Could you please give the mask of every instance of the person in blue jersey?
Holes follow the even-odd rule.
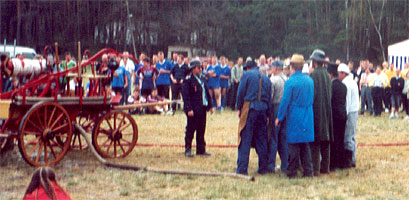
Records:
[[[158,89],[158,95],[167,98],[165,99],[169,99],[169,95],[170,77],[171,65],[169,61],[165,59],[164,60],[164,55],[163,51],[159,51],[158,54],[158,62],[156,63],[156,67],[159,72],[159,75],[156,81],[157,91]]]
[[[135,83],[134,81],[135,88],[140,89],[140,82],[138,74],[137,76],[137,71],[141,68],[143,67],[143,61],[146,57],[146,55],[143,51],[139,56],[139,64],[137,64],[135,65],[134,74],[133,72],[132,76],[135,77]]]
[[[178,63],[172,67],[170,77],[172,82],[171,86],[172,92],[172,101],[179,99],[180,99],[181,94],[182,90],[182,85],[188,73],[188,67],[183,61],[183,55],[178,55],[177,61]],[[173,103],[172,106],[172,110],[168,113],[173,114],[174,111],[176,111],[176,103]]]
[[[171,68],[173,68],[177,63],[178,54],[175,52],[173,52],[172,55],[172,60],[170,61],[171,65]]]
[[[220,59],[221,63],[220,83],[221,91],[221,108],[219,109],[223,110],[226,106],[226,98],[227,90],[229,87],[229,82],[231,75],[231,71],[228,65],[227,66],[226,58],[222,56]]]
[[[311,152],[309,144],[314,141],[314,118],[313,113],[314,91],[314,83],[311,77],[301,72],[304,64],[304,57],[299,54],[295,54],[291,57],[290,64],[290,70],[292,74],[289,79],[285,82],[283,95],[275,123],[278,127],[285,119],[288,148],[288,166],[286,172],[287,176],[290,178],[296,177],[301,159],[301,163],[303,170],[303,175],[307,177],[313,177],[313,166]]]
[[[202,63],[202,71],[201,75],[204,79],[206,83],[207,85],[208,83],[206,75],[207,69],[209,65],[207,60],[204,60]]]
[[[155,83],[156,77],[157,77],[159,73],[157,69],[152,66],[149,58],[147,57],[145,57],[143,61],[143,67],[138,69],[137,74],[138,77],[139,75],[139,79],[142,96],[145,98],[147,98],[147,96],[151,94],[152,88],[153,90],[156,86]]]
[[[221,68],[219,64],[218,66],[218,60],[216,56],[213,56],[211,65],[208,66],[207,71],[208,83],[209,91],[212,101],[212,105],[215,106],[217,105],[217,108],[220,108],[221,104],[220,95],[220,80]]]
[[[111,87],[113,91],[114,91],[116,95],[121,95],[122,97],[119,103],[121,106],[124,102],[124,97],[123,95],[124,91],[128,84],[128,79],[127,77],[125,68],[123,66],[119,66],[113,73],[113,79],[112,77]],[[115,60],[115,58],[111,58],[108,65],[119,65],[119,59]],[[108,73],[111,73],[109,68]]]
[[[258,173],[263,174],[271,172],[268,168],[268,146],[267,142],[268,138],[267,131],[268,114],[272,108],[271,91],[271,83],[267,76],[257,69],[257,65],[253,60],[246,63],[245,70],[247,71],[244,73],[238,88],[237,101],[238,114],[240,119],[238,131],[239,141],[237,165],[236,174],[247,174],[250,151],[253,141],[259,158]]]

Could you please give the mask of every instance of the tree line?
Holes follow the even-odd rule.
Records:
[[[232,0],[226,1],[204,0],[170,0],[166,1],[104,0],[99,1],[85,0],[46,1],[42,0],[0,1],[0,39],[6,39],[10,45],[15,38],[18,45],[34,47],[39,51],[46,45],[58,42],[63,51],[75,51],[77,41],[81,41],[83,48],[89,48],[93,52],[105,47],[115,48],[120,51],[127,50],[133,53],[145,52],[150,55],[159,51],[166,51],[169,45],[180,45],[207,50],[213,50],[232,59],[241,56],[258,56],[262,54],[277,56],[288,56],[295,52],[308,55],[316,48],[322,49],[332,58],[339,58],[345,60],[355,60],[363,58],[381,62],[387,54],[387,45],[409,38],[409,0],[394,1],[390,0],[315,0],[293,1],[252,1]]]

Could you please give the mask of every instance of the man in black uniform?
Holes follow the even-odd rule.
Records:
[[[197,155],[201,155],[210,156],[210,153],[206,152],[205,145],[206,145],[204,137],[206,124],[206,112],[210,110],[211,114],[214,112],[214,108],[212,108],[210,97],[207,86],[205,83],[204,79],[201,79],[201,72],[202,74],[201,64],[200,60],[192,60],[189,66],[190,76],[183,83],[182,89],[182,93],[184,104],[184,110],[187,116],[187,123],[185,137],[185,157],[193,157],[191,150],[191,146],[195,130],[196,132],[196,142],[197,146],[196,153]]]
[[[332,91],[331,100],[332,114],[333,126],[334,140],[331,144],[330,157],[330,170],[334,170],[338,168],[343,168],[345,161],[344,142],[346,122],[347,120],[346,103],[347,87],[343,84],[341,80],[338,79],[338,73],[337,71],[338,65],[333,63],[328,63],[328,72],[332,81]]]

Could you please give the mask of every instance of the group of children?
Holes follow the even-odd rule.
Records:
[[[129,110],[130,114],[141,114],[145,113],[150,114],[162,114],[162,115],[166,114],[170,115],[169,107],[167,103],[162,104],[156,104],[162,102],[169,101],[169,100],[162,97],[158,95],[158,91],[157,88],[153,88],[155,89],[152,89],[151,94],[145,97],[141,95],[141,94],[140,90],[136,89],[135,88],[132,95],[128,97],[127,102],[129,104],[155,104],[157,105],[150,105],[138,107]]]

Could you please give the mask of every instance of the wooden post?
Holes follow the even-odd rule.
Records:
[[[79,40],[78,45],[78,75],[80,79],[82,71],[81,66],[81,45]]]
[[[56,63],[55,63],[57,68],[57,72],[60,72],[59,67],[59,57],[58,48],[58,44],[59,43],[55,42],[55,52],[56,56],[55,54],[56,58]]]

